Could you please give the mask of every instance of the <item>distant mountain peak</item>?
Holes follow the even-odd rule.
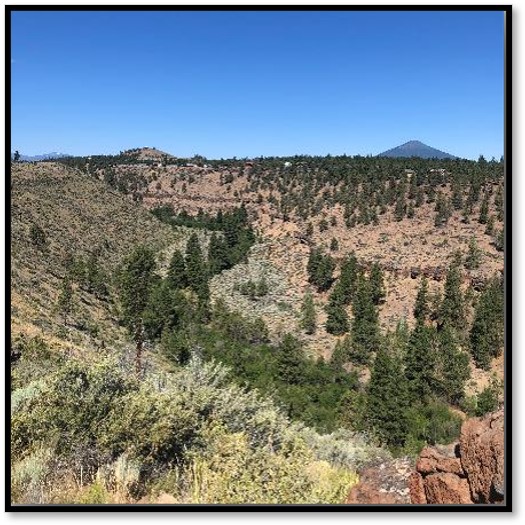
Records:
[[[413,140],[379,154],[378,157],[390,157],[397,158],[408,157],[406,158],[417,157],[427,159],[435,158],[440,159],[452,159],[457,158],[450,154],[429,146],[418,140]]]

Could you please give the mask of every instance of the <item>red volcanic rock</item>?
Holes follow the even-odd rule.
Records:
[[[477,418],[466,421],[462,427],[460,439],[461,462],[464,470],[467,474],[473,499],[481,503],[486,503],[502,501],[504,497],[504,417],[503,410],[487,415],[481,419]]]
[[[424,483],[423,478],[419,472],[413,472],[409,479],[409,488],[411,500],[411,503],[416,504],[426,504],[427,502]]]
[[[452,473],[440,473],[428,475],[424,478],[424,482],[426,498],[428,503],[439,504],[470,504],[474,503],[470,496],[469,484],[467,480]]]
[[[464,473],[459,457],[455,457],[455,453],[453,449],[447,454],[448,450],[442,449],[439,451],[431,447],[425,447],[421,452],[416,465],[416,470],[421,474],[426,475],[443,472],[447,472],[455,474],[462,477]]]
[[[482,503],[501,503],[504,498],[504,420],[503,409],[482,418],[474,418],[464,422],[461,430],[460,443],[447,446],[426,447],[421,453],[416,465],[416,472],[412,473],[409,482],[411,502],[415,504],[459,504]]]

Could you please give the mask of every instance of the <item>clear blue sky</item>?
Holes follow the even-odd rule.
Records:
[[[503,12],[233,12],[100,12],[17,12],[12,14],[12,148],[28,155],[54,151],[76,154],[114,153],[134,147],[153,146],[178,156],[204,155],[208,158],[306,154],[376,154],[413,139],[459,156],[476,159],[480,155],[499,158],[503,153]]]

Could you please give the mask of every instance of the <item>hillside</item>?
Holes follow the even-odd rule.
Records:
[[[146,243],[158,250],[179,240],[180,235],[161,223],[145,210],[101,182],[59,164],[46,162],[33,165],[21,163],[13,165],[11,191],[11,276],[12,336],[18,333],[56,335],[60,323],[56,311],[56,303],[69,259],[73,257],[79,261],[94,257],[102,272],[109,275],[136,244]],[[115,313],[109,302],[97,300],[79,288],[70,328],[71,345],[101,344],[114,338],[123,339],[114,322]]]
[[[241,339],[248,323],[223,311],[214,313],[209,326],[191,290],[173,293],[171,308],[176,307],[177,328],[203,340],[186,340],[184,353],[190,355],[181,363],[170,339],[148,336],[138,370],[136,354],[138,342],[124,320],[123,284],[120,277],[134,253],[151,254],[153,266],[152,282],[162,290],[169,277],[168,264],[175,250],[188,251],[194,238],[205,256],[210,249],[210,231],[179,226],[173,228],[158,221],[151,213],[99,181],[76,170],[50,162],[39,164],[12,164],[11,389],[11,413],[12,495],[14,504],[187,503],[340,503],[356,480],[356,470],[360,465],[389,455],[346,428],[323,436],[288,415],[281,401],[274,400],[276,376],[272,377],[272,395],[248,389],[234,362],[234,369],[217,363],[225,353],[245,352],[252,363],[262,349]],[[322,380],[327,391],[333,374],[297,354],[302,373],[315,381]],[[159,301],[145,317],[148,329],[165,311],[166,304]],[[71,287],[73,307],[66,317],[63,313],[63,285],[67,282]],[[339,396],[353,381],[339,377]],[[141,287],[142,279],[132,279],[130,286]],[[159,325],[165,327],[169,317],[160,318]],[[141,299],[140,294],[132,292],[131,299]],[[330,411],[326,420],[334,424]],[[278,386],[284,393],[287,383]]]
[[[463,419],[496,409],[502,393],[502,258],[503,181],[501,164],[463,161],[417,161],[409,167],[399,159],[302,158],[220,161],[165,159],[158,164],[137,155],[12,165],[12,373],[15,468],[18,501],[87,502],[343,502],[356,479],[356,470],[394,455],[406,457],[398,465],[410,465],[423,445],[449,443],[457,438]],[[37,493],[26,470],[36,461],[48,488]],[[291,472],[302,488],[298,491],[290,477],[274,473]],[[79,480],[75,474],[81,464],[87,475]]]

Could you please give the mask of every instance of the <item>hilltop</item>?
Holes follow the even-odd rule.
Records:
[[[379,154],[378,157],[406,158],[417,157],[425,159],[452,159],[457,158],[452,155],[429,146],[417,140],[413,140]]]

